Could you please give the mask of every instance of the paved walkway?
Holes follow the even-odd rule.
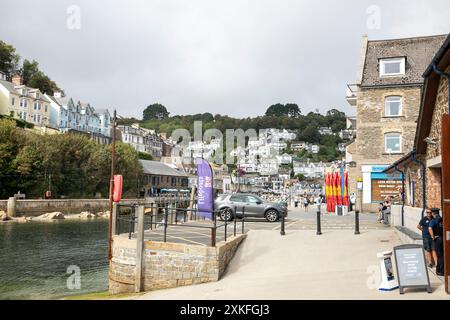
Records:
[[[316,236],[314,230],[297,230],[289,228],[286,236],[281,237],[278,230],[251,230],[230,264],[224,277],[217,282],[150,292],[132,299],[191,299],[195,300],[216,299],[276,299],[450,299],[444,292],[443,280],[430,272],[431,283],[434,291],[431,295],[421,291],[408,290],[402,297],[397,290],[393,292],[380,292],[376,289],[379,283],[377,252],[392,250],[393,246],[401,244],[393,229],[363,229],[361,235],[355,236],[351,230],[323,230],[323,236]]]

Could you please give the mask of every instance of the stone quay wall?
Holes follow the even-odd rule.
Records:
[[[109,210],[109,199],[60,199],[38,200],[21,200],[17,199],[15,202],[15,207],[13,216],[37,216],[51,212],[61,212],[65,214],[77,214],[84,211],[95,213],[103,211]],[[144,199],[125,199],[120,202],[123,205],[129,205],[137,203],[144,204],[151,204],[157,202],[157,200],[150,198]],[[0,211],[7,211],[8,207],[8,200],[0,200]],[[168,197],[166,202],[170,204],[170,200]],[[158,201],[163,201],[161,198]]]
[[[218,243],[215,247],[178,243],[144,241],[143,264],[143,269],[141,273],[136,268],[136,252],[137,244],[136,239],[129,240],[127,236],[119,235],[113,237],[113,256],[110,263],[109,276],[109,294],[134,293],[135,289],[136,275],[140,273],[144,291],[148,291],[218,281],[225,271],[229,263],[246,235],[239,235]]]

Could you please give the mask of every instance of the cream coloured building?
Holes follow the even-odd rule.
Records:
[[[0,80],[0,114],[22,119],[37,126],[45,126],[49,125],[50,115],[50,102],[40,90],[28,87],[24,85],[20,76],[17,75],[12,77],[12,82],[5,80],[3,76]]]

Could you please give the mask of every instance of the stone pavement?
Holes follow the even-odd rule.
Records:
[[[443,280],[430,272],[430,277],[433,293],[429,294],[423,291],[407,290],[403,296],[396,290],[392,292],[379,292],[377,288],[379,281],[377,252],[389,250],[402,243],[391,228],[361,230],[361,235],[355,236],[351,230],[323,229],[323,235],[317,237],[314,230],[296,230],[288,227],[286,236],[281,237],[278,230],[251,230],[230,264],[223,278],[217,282],[150,292],[130,299],[191,299],[196,300],[219,299],[326,299],[450,299],[444,292]]]

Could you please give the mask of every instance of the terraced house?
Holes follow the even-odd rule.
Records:
[[[39,127],[49,126],[50,116],[50,102],[39,89],[31,88],[24,85],[21,76],[17,75],[14,75],[11,82],[6,80],[3,74],[0,74],[0,114],[22,119]]]
[[[363,37],[361,52],[361,60],[356,83],[348,86],[347,99],[350,105],[356,107],[356,125],[357,129],[355,141],[347,146],[346,162],[354,164],[349,169],[349,185],[350,192],[356,192],[356,184],[359,179],[363,184],[362,197],[362,204],[363,210],[375,211],[379,202],[391,197],[395,202],[400,202],[402,184],[401,175],[397,173],[388,174],[383,172],[389,165],[402,157],[413,149],[417,119],[418,119],[421,95],[424,82],[422,75],[445,39],[445,35],[385,40],[369,41],[367,37]]]

